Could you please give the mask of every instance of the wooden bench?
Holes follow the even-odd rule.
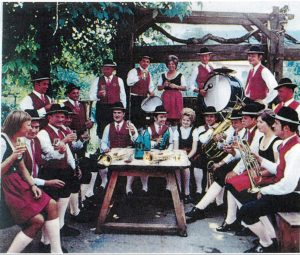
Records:
[[[280,251],[281,252],[299,252],[300,250],[299,246],[300,236],[300,213],[296,212],[292,212],[286,213],[278,212],[276,215],[276,220],[278,228],[278,234],[277,232]]]

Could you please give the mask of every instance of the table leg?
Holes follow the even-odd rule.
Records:
[[[118,178],[118,174],[119,175],[117,171],[113,171],[107,188],[101,209],[99,213],[98,220],[97,219],[96,233],[101,233],[101,227],[104,223],[107,216],[108,211],[111,200],[116,184]]]
[[[182,236],[187,236],[187,234],[186,229],[187,229],[186,225],[186,221],[184,212],[184,208],[183,204],[180,200],[177,184],[176,179],[175,173],[169,173],[167,178],[168,178],[170,185],[173,202],[174,206],[177,223],[179,230],[179,234]]]

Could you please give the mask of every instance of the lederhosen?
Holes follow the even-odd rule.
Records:
[[[52,198],[57,200],[59,198],[65,198],[69,197],[73,188],[74,174],[74,170],[69,165],[67,161],[67,152],[65,152],[65,156],[61,159],[52,159],[48,161],[45,161],[45,167],[39,170],[39,178],[47,180],[56,179],[61,180],[65,182],[65,186],[62,188],[58,188],[50,187],[46,186],[43,188],[47,194],[49,194]],[[54,139],[59,137],[52,128],[48,124],[44,129],[48,134],[52,144]]]
[[[183,108],[183,99],[181,91],[177,89],[173,89],[169,87],[164,87],[164,91],[162,94],[161,98],[163,102],[164,107],[167,112],[167,118],[170,120],[179,120],[181,116],[181,112]],[[162,74],[162,79],[163,83],[167,80],[171,83],[181,86],[181,79],[182,75],[180,72],[174,79],[170,80],[166,78],[165,74]]]
[[[114,103],[119,102],[120,102],[120,88],[117,76],[113,76],[112,80],[110,82],[108,85],[103,75],[102,77],[99,78],[97,95],[100,90],[106,90],[106,94],[105,97],[98,97],[101,100],[96,102],[96,112],[97,130],[97,134],[101,140],[102,138],[103,132],[106,125],[111,122],[113,121],[112,112],[111,108]]]
[[[147,114],[141,108],[142,101],[146,98],[149,92],[150,78],[150,76],[149,71],[146,76],[145,80],[142,79],[137,82],[132,86],[130,88],[130,92],[137,95],[131,95],[131,120],[138,129],[142,127],[145,127]],[[136,68],[137,72],[137,75],[140,76],[142,72],[140,68]]]
[[[199,90],[203,89],[206,82],[212,75],[213,74],[213,70],[212,66],[209,65],[211,70],[211,72],[210,72],[204,67],[200,64],[198,67],[198,74],[196,80]],[[206,106],[205,108],[204,100],[200,93],[198,93],[197,99],[197,103],[195,111],[196,111],[196,126],[204,125],[205,123],[203,115],[203,111],[204,113]]]

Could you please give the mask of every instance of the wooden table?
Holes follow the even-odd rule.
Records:
[[[151,162],[143,160],[137,160],[132,156],[132,161],[128,163],[128,155],[132,155],[134,154],[134,150],[130,148],[115,148],[109,153],[113,158],[112,163],[109,167],[112,172],[100,212],[97,220],[96,233],[102,233],[105,229],[122,230],[138,232],[157,233],[177,233],[181,236],[187,236],[187,229],[183,203],[180,199],[177,181],[176,179],[175,172],[190,166],[190,162],[185,151],[181,150],[167,151],[162,152],[169,155],[169,159],[160,161],[153,161]],[[176,219],[176,224],[158,224],[136,223],[104,222],[108,214],[112,196],[119,176],[139,176],[162,177],[166,178],[170,183],[170,189],[172,196]],[[116,156],[116,153],[121,154],[125,154],[127,155],[125,159],[118,160],[114,160],[114,153]],[[158,155],[162,151],[153,151],[152,149],[151,154]]]

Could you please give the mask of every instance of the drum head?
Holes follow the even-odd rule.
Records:
[[[156,107],[162,105],[162,101],[160,97],[156,96],[152,97],[149,97],[143,100],[141,104],[141,106],[142,110],[148,113],[154,112]]]
[[[231,107],[235,104],[236,100],[236,96],[240,97],[241,99],[243,92],[242,94],[242,90],[240,82],[236,79],[235,78],[220,74],[216,74],[209,78],[205,84],[204,89],[210,87],[207,91],[207,95],[204,98],[204,102],[206,106],[214,106],[216,109],[216,111],[220,111],[224,109],[226,107]]]

